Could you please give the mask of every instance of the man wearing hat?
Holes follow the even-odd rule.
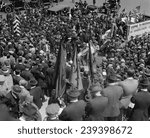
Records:
[[[20,75],[22,77],[27,81],[31,80],[33,77],[34,79],[34,77],[30,70],[31,66],[30,64],[26,64],[25,66],[25,70],[22,71]]]
[[[46,111],[47,117],[43,120],[46,121],[59,121],[58,115],[59,116],[60,107],[57,103],[53,103],[49,105],[46,107]]]
[[[23,58],[21,57],[18,58],[18,64],[17,62],[14,68],[16,70],[20,70],[22,72],[24,69],[25,71],[25,65],[23,63]]]
[[[65,121],[80,121],[84,120],[82,118],[85,113],[85,110],[86,102],[82,100],[78,100],[78,98],[80,95],[80,91],[75,88],[72,88],[67,91],[67,96],[69,103],[63,110],[59,117],[60,120]]]
[[[4,75],[0,75],[0,96],[5,96],[7,93],[7,86],[5,84],[5,76]]]
[[[108,103],[103,113],[103,115],[106,119],[108,121],[113,121],[117,120],[119,115],[120,115],[120,110],[121,104],[120,100],[123,94],[123,90],[122,87],[118,86],[116,86],[116,84],[117,78],[115,74],[111,74],[113,75],[108,76],[107,80],[108,82],[107,87],[102,90],[102,96],[107,97],[108,99]]]
[[[20,103],[32,103],[33,101],[33,96],[29,94],[31,93],[26,89],[28,82],[25,80],[20,80],[19,83],[20,88],[21,86],[22,92],[20,94]]]
[[[42,100],[44,95],[43,94],[42,90],[40,86],[37,86],[37,82],[38,83],[35,79],[31,79],[29,82],[30,88],[31,86],[30,93],[33,97],[33,103],[40,109],[42,105]]]
[[[131,99],[131,102],[135,104],[135,105],[131,114],[131,116],[129,120],[132,121],[147,121],[149,120],[148,109],[150,106],[150,94],[147,89],[150,84],[150,83],[147,77],[142,76],[139,81],[139,86],[141,89],[134,95],[133,96]]]
[[[102,114],[104,111],[108,103],[108,98],[101,95],[102,88],[98,85],[100,84],[95,84],[91,86],[90,90],[92,99],[89,100],[85,108],[85,110],[87,118],[84,119],[87,121],[104,121],[104,116]]]
[[[7,59],[7,51],[6,53],[4,50],[3,55],[0,59],[0,63],[4,64],[4,63]]]
[[[22,116],[18,119],[21,121],[42,121],[42,117],[41,114],[38,109],[37,106],[36,106],[32,103],[25,103],[27,104],[23,104],[20,110],[22,114]]]
[[[19,119],[17,119],[11,116],[9,112],[8,107],[4,104],[0,106],[0,121],[19,121]]]
[[[149,79],[150,82],[150,67],[148,65],[144,71],[143,71],[145,76]]]
[[[138,88],[138,80],[134,79],[133,76],[134,78],[134,73],[135,73],[134,69],[129,68],[127,72],[127,79],[125,79],[125,80],[118,83],[118,85],[122,87],[123,89],[123,96],[120,101],[121,101],[122,105],[123,110],[124,109],[128,109],[128,107],[130,110],[131,106],[130,109],[129,107],[131,105],[131,101],[130,101],[132,96],[134,95],[132,94],[135,94]]]
[[[6,90],[7,93],[6,94],[10,91],[12,86],[13,86],[13,79],[11,74],[10,73],[10,69],[5,66],[3,66],[1,70],[3,75],[4,75],[5,79],[4,85],[7,87],[7,92]]]
[[[21,89],[19,85],[14,85],[13,87],[12,85],[11,91],[5,96],[9,99],[10,99],[11,102],[13,106],[11,109],[11,115],[16,118],[19,118],[20,112],[19,107],[19,103],[20,99],[19,96],[20,98]]]
[[[20,76],[20,70],[15,70],[12,76],[13,78],[13,82],[15,86],[16,84],[19,85],[19,81],[24,79]]]

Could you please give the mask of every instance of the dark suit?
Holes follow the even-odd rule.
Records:
[[[87,114],[88,118],[85,120],[90,121],[104,121],[104,118],[102,114],[104,111],[108,103],[108,98],[106,97],[101,96],[97,97],[93,99],[90,100],[87,104],[85,108],[85,110]]]
[[[148,109],[150,106],[150,93],[148,92],[141,91],[137,93],[132,97],[131,101],[134,103],[135,103],[135,105],[133,109],[133,111],[131,115],[131,118],[128,120],[133,121],[148,121]]]
[[[63,121],[82,121],[82,118],[85,113],[85,110],[86,102],[85,102],[82,100],[77,101],[79,102],[71,103],[65,108],[64,109],[61,114],[60,113],[59,119]]]
[[[38,86],[38,87],[31,88],[30,93],[33,97],[33,101],[37,106],[39,109],[41,108],[42,104],[43,93],[41,87]]]
[[[20,63],[16,64],[14,70],[18,70],[22,71],[25,70],[25,65],[23,64],[18,64]]]
[[[9,92],[6,96],[9,100],[10,98],[11,103],[13,106],[11,112],[10,112],[13,117],[15,118],[19,118],[19,112],[20,114],[19,105],[19,100],[20,100],[18,96],[15,96],[11,93],[13,92]]]
[[[19,85],[20,80],[22,80],[24,79],[20,76],[15,75],[11,76],[13,77],[13,82],[15,86],[16,84]]]
[[[102,91],[102,95],[108,98],[108,103],[103,113],[103,116],[106,117],[115,117],[119,116],[120,112],[120,107],[121,105],[120,100],[123,94],[123,90],[122,87],[118,86],[116,86],[112,85],[108,86],[104,89]]]
[[[0,107],[0,121],[19,121],[19,119],[16,119],[10,115],[12,114],[9,113],[9,111],[6,106],[6,105],[1,104]]]
[[[30,79],[34,78],[32,73],[28,70],[23,70],[25,71],[22,71],[21,75],[20,73],[21,77],[22,77],[27,81],[32,80]]]

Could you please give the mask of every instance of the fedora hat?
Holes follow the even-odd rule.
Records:
[[[136,71],[132,68],[129,68],[127,71],[128,74],[134,74],[135,72]]]
[[[140,78],[139,81],[139,85],[142,86],[149,86],[150,84],[150,83],[147,77],[144,76]]]
[[[99,84],[95,84],[91,86],[90,89],[91,93],[93,93],[97,92],[102,91],[102,86],[101,88]]]
[[[66,92],[68,96],[73,97],[71,98],[76,98],[80,96],[80,94],[81,94],[79,90],[75,88],[70,88],[72,89],[67,90],[67,92]]]
[[[10,73],[10,69],[5,66],[4,65],[1,69],[2,73],[5,75],[11,74]]]
[[[144,72],[144,74],[148,77],[150,77],[150,69],[148,68],[146,68]]]
[[[114,74],[112,74],[108,76],[107,79],[109,81],[113,81],[113,82],[117,81],[117,76]]]
[[[32,86],[36,86],[38,84],[37,80],[33,79],[32,78],[29,82],[29,84],[32,88]]]
[[[21,92],[22,90],[20,86],[18,85],[14,85],[13,87],[12,85],[11,91],[16,94],[22,93]]]

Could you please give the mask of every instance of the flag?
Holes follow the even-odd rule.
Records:
[[[82,79],[81,78],[80,69],[78,57],[77,52],[77,47],[75,47],[74,50],[73,65],[72,64],[71,74],[70,81],[73,86],[74,87],[78,89],[78,90],[82,90],[83,88]]]
[[[13,31],[15,35],[20,36],[21,34],[21,30],[20,26],[21,22],[20,24],[20,19],[18,15],[16,14],[14,14],[13,27]]]
[[[53,85],[56,91],[55,93],[55,97],[54,98],[56,99],[62,97],[65,91],[66,85],[66,61],[65,59],[66,53],[63,47],[62,43],[61,43],[58,54],[55,66],[54,82],[54,85]]]
[[[89,42],[89,68],[91,81],[91,85],[93,82],[94,77],[93,70],[93,58],[91,50],[91,44]]]

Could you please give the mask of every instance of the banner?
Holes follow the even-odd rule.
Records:
[[[72,65],[71,76],[70,81],[73,86],[79,90],[82,90],[83,88],[82,80],[80,70],[79,60],[77,54],[77,47],[75,47],[74,50],[73,64]]]
[[[66,67],[66,62],[65,58],[66,54],[65,50],[63,46],[63,41],[60,45],[59,52],[57,58],[57,60],[55,66],[54,82],[54,86],[56,90],[55,97],[56,99],[62,97],[63,93],[64,94],[66,87],[66,69],[65,71]]]
[[[128,41],[131,37],[132,36],[134,37],[138,35],[139,36],[143,35],[145,33],[149,33],[150,31],[150,20],[148,21],[146,21],[134,24],[130,25],[128,25]]]

